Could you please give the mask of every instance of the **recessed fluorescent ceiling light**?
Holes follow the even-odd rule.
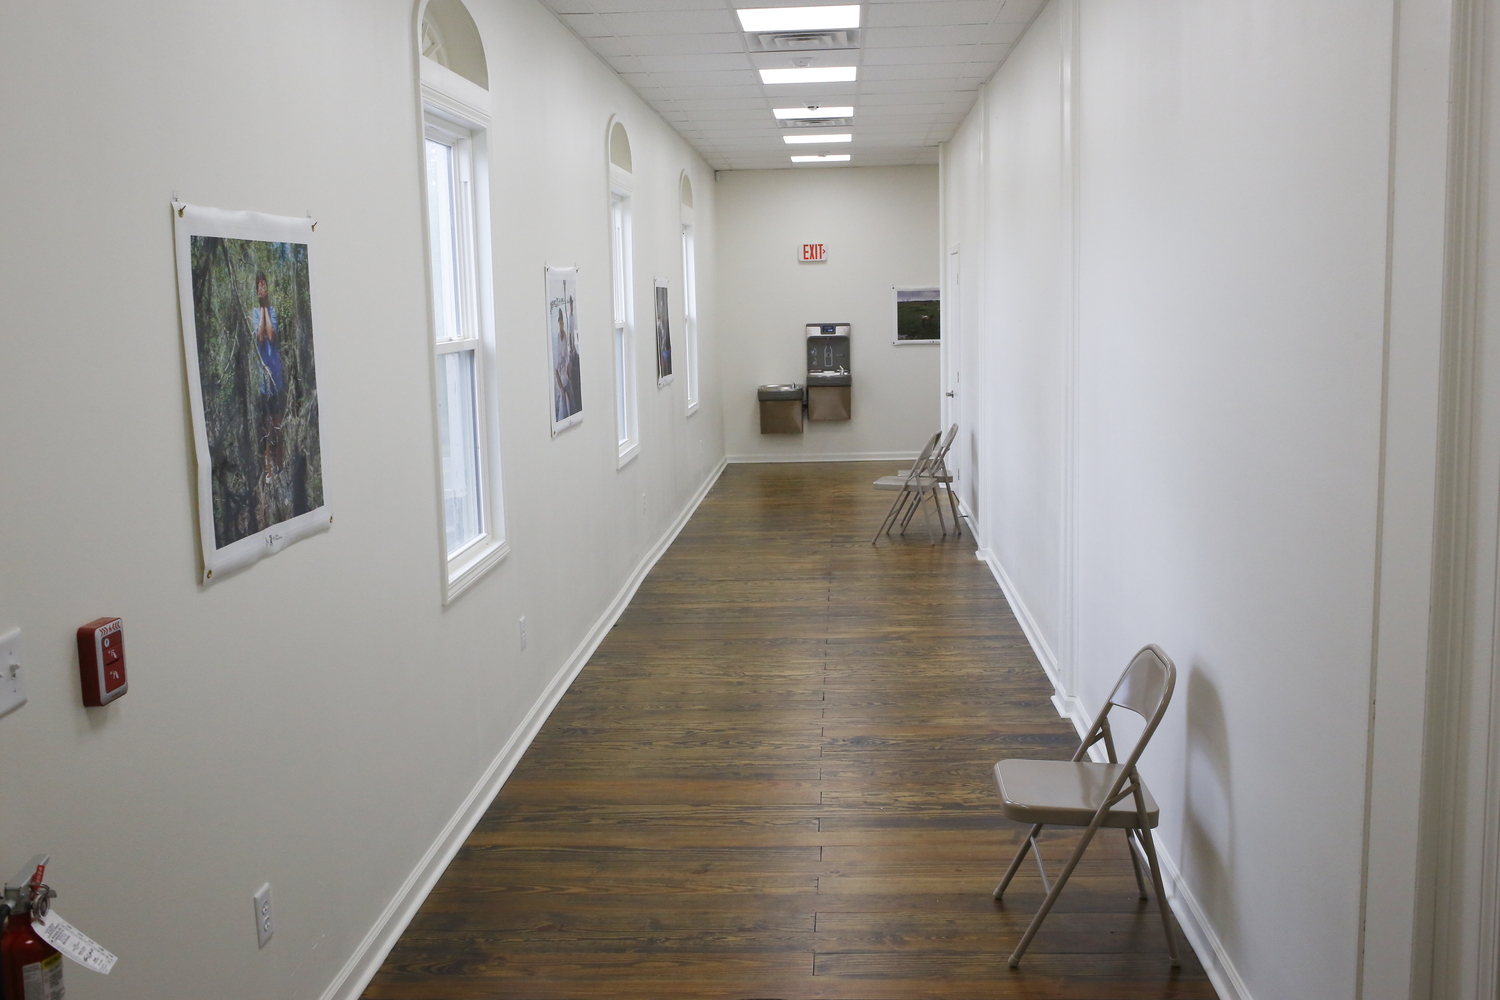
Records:
[[[785,143],[790,144],[821,143],[843,143],[852,141],[852,134],[848,133],[840,134],[790,135],[783,137]]]
[[[854,109],[851,105],[840,107],[813,107],[783,108],[773,109],[773,113],[776,119],[781,120],[836,118],[853,117]]]
[[[786,32],[834,30],[860,27],[860,5],[855,5],[738,9],[737,13],[745,32]]]
[[[789,84],[806,83],[851,82],[856,80],[857,67],[852,66],[818,67],[775,69],[763,69],[759,71],[763,84]]]
[[[790,157],[791,161],[797,163],[826,162],[839,162],[848,161],[852,158],[850,154],[826,154],[822,155],[795,155]]]

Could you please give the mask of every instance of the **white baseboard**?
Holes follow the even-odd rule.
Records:
[[[1198,957],[1221,1000],[1252,1000],[1251,994],[1235,968],[1207,916],[1187,885],[1173,857],[1158,840],[1155,845],[1169,903],[1179,926]]]
[[[1075,703],[1077,699],[1067,694],[1059,672],[1058,661],[1018,591],[992,550],[987,547],[976,550],[976,557],[988,566],[1000,587],[1010,607],[1055,690],[1053,698],[1054,705],[1065,718],[1073,718],[1072,708],[1065,709],[1059,698]]]
[[[321,1000],[356,1000],[360,996],[468,836],[488,808],[553,709],[630,602],[641,583],[680,532],[728,464],[722,459],[670,526],[639,562],[602,615],[598,618],[426,852],[332,982],[321,994]]]
[[[1205,912],[1192,893],[1170,853],[1158,839],[1155,844],[1169,903],[1180,928],[1197,955],[1221,1000],[1253,1000]],[[1079,697],[1067,691],[1061,680],[1057,659],[1011,580],[991,549],[980,548],[975,556],[989,567],[1054,689],[1052,703],[1059,716],[1070,721],[1082,740],[1094,722]],[[1091,749],[1102,760],[1105,752],[1100,744]]]
[[[727,456],[726,461],[730,464],[744,464],[810,462],[913,461],[920,453],[913,451],[895,452],[817,453],[793,453],[787,454],[765,453],[735,454]]]

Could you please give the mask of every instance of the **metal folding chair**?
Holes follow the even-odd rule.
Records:
[[[933,506],[937,509],[940,522],[942,518],[941,509],[936,500],[936,482],[924,474],[940,438],[940,433],[935,433],[922,450],[912,468],[906,476],[889,476],[878,479],[873,485],[879,490],[897,491],[898,495],[870,544],[875,545],[882,534],[887,534],[895,525],[909,499],[918,507],[930,495],[933,500]],[[925,507],[922,512],[931,544],[937,543]],[[946,525],[942,526],[946,535]]]
[[[953,478],[946,465],[946,457],[957,434],[958,426],[955,422],[944,435],[928,461],[927,474],[939,484],[947,495],[950,509],[955,523],[955,537],[961,537],[961,520],[952,486]],[[909,509],[903,522],[903,529],[914,512]],[[900,470],[895,475],[903,477],[909,475],[912,470]]]
[[[1006,818],[1033,824],[993,896],[1000,900],[1028,851],[1032,849],[1047,895],[1009,959],[1009,966],[1016,967],[1096,833],[1102,827],[1124,829],[1141,899],[1148,898],[1132,840],[1140,845],[1147,858],[1172,966],[1180,965],[1151,830],[1158,825],[1159,809],[1137,772],[1137,761],[1166,712],[1175,684],[1175,664],[1158,646],[1145,645],[1130,662],[1071,762],[1007,758],[995,764],[994,772]],[[1050,884],[1035,839],[1046,824],[1087,828],[1059,876]],[[1146,726],[1124,763],[1118,762],[1109,724],[1109,712],[1119,706],[1143,717]],[[1086,760],[1089,748],[1102,741],[1106,750],[1108,763]]]

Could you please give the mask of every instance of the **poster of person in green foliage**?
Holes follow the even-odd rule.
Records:
[[[195,436],[198,446],[201,534],[204,546],[205,580],[273,552],[308,532],[326,527],[309,260],[311,221],[178,206],[179,278]],[[245,238],[247,226],[296,239]]]

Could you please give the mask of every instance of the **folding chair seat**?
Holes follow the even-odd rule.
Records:
[[[1140,898],[1148,898],[1134,844],[1139,844],[1146,856],[1173,967],[1180,964],[1151,831],[1159,822],[1159,808],[1139,776],[1136,763],[1164,715],[1175,686],[1175,664],[1158,646],[1145,645],[1130,662],[1071,761],[1008,759],[996,763],[994,772],[1006,818],[1032,825],[993,896],[1000,900],[1029,850],[1033,852],[1047,895],[1009,959],[1010,967],[1016,967],[1099,828],[1124,829]],[[1045,826],[1085,827],[1085,831],[1057,879],[1049,884],[1035,839]],[[1118,707],[1138,714],[1147,723],[1125,762],[1118,762],[1109,722],[1110,711]],[[1102,741],[1108,762],[1095,762],[1086,758],[1090,748]]]

